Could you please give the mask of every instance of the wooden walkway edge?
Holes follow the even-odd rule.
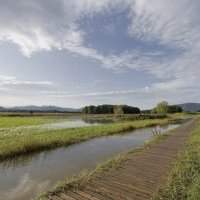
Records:
[[[175,130],[173,134],[163,141],[159,143],[153,144],[150,149],[146,150],[140,154],[133,155],[124,163],[120,169],[116,170],[111,170],[102,176],[96,178],[87,184],[80,190],[68,191],[64,193],[60,193],[49,197],[50,200],[147,200],[151,199],[158,190],[160,186],[166,182],[167,175],[172,167],[172,164],[176,161],[177,157],[179,151],[183,150],[185,143],[193,129],[195,125],[195,120],[191,120]]]

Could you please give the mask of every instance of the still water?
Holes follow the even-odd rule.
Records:
[[[67,177],[78,174],[85,169],[94,169],[96,165],[120,153],[128,151],[135,148],[141,147],[145,142],[153,137],[153,131],[151,131],[157,127],[150,127],[152,128],[147,128],[135,130],[122,135],[108,136],[94,139],[78,144],[73,145],[66,148],[61,148],[54,150],[35,154],[0,163],[0,200],[24,200],[33,199],[40,193],[50,189],[59,181]],[[158,129],[163,133],[179,126],[174,124],[161,127]]]

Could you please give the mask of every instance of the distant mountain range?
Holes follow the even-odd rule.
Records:
[[[69,113],[74,112],[81,112],[81,109],[67,108],[60,107],[54,106],[37,106],[32,105],[28,106],[19,106],[7,108],[3,107],[0,107],[0,112],[32,112],[30,111],[35,112],[71,112]]]
[[[200,103],[185,103],[183,104],[179,104],[178,106],[182,107],[183,110],[187,112],[196,112],[200,111]]]

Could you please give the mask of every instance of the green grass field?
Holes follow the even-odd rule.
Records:
[[[47,123],[56,122],[56,121],[61,119],[61,117],[51,116],[22,116],[24,117],[18,116],[1,116],[0,119],[0,128],[13,128],[23,126],[30,126],[39,125]]]
[[[193,132],[185,150],[180,156],[171,173],[167,184],[166,187],[161,189],[158,195],[155,199],[158,200],[192,200],[196,200],[200,199],[200,120],[199,118],[198,123],[198,124],[196,128]]]
[[[0,160],[2,160],[29,153],[32,153],[38,151],[50,149],[63,146],[67,146],[71,144],[78,143],[92,138],[97,137],[115,134],[121,133],[135,129],[160,124],[165,124],[169,122],[168,118],[164,119],[145,120],[131,121],[126,121],[108,124],[88,127],[76,128],[64,129],[60,130],[28,129],[17,129],[13,131],[5,130],[0,131]],[[32,118],[28,119],[24,118],[25,119],[15,118],[4,118],[4,127],[8,127],[10,122],[15,127],[21,125],[32,125],[33,121],[35,124],[47,122],[49,120],[48,117],[46,122],[46,119],[36,118],[32,119]]]

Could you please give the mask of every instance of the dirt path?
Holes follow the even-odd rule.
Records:
[[[150,148],[139,154],[132,155],[123,165],[120,169],[116,170],[111,170],[105,173],[101,177],[97,177],[86,185],[80,190],[73,191],[69,191],[62,193],[49,197],[49,199],[54,200],[146,200],[151,199],[158,189],[160,185],[165,183],[167,175],[172,166],[172,163],[176,160],[178,152],[183,149],[186,140],[190,134],[195,124],[195,120],[191,120],[193,121],[188,122],[179,128],[175,130],[173,134],[163,141],[157,144],[153,144]]]

